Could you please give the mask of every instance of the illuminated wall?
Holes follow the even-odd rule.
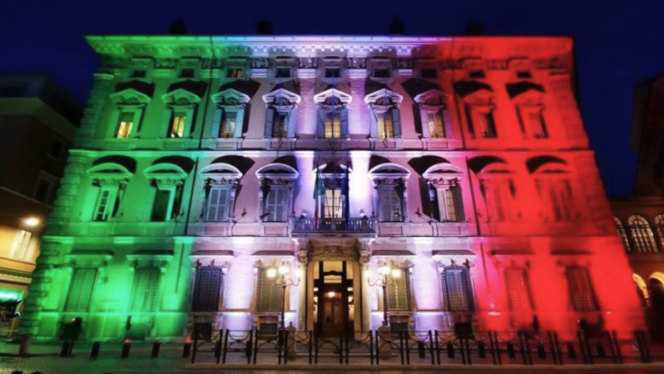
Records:
[[[44,244],[22,329],[40,339],[53,339],[62,323],[77,316],[83,317],[85,338],[104,340],[135,338],[179,339],[189,335],[195,323],[208,323],[214,328],[247,329],[279,312],[258,310],[260,269],[286,264],[296,280],[287,290],[286,320],[303,329],[313,329],[313,270],[317,261],[346,260],[355,270],[353,286],[356,292],[354,331],[378,328],[383,322],[381,290],[373,280],[385,264],[400,268],[406,278],[408,302],[388,315],[405,319],[414,330],[449,329],[464,321],[479,329],[513,330],[533,327],[533,316],[541,330],[555,329],[566,338],[574,334],[581,320],[626,335],[641,325],[641,313],[579,113],[572,92],[572,43],[567,38],[293,37],[89,37],[88,41],[102,57],[77,147],[73,150]],[[372,222],[370,230],[360,224],[331,229],[317,224],[321,211],[316,183],[326,175],[348,181],[346,220]],[[280,184],[289,191],[288,220],[266,223],[266,183]],[[198,274],[224,274],[212,293],[219,292],[217,304],[194,311]],[[228,188],[234,198],[225,220],[209,219],[212,186]],[[340,109],[340,139],[322,139],[322,112]],[[378,190],[394,186],[400,204],[396,216],[384,220]],[[242,111],[232,136],[219,137],[225,115]],[[172,208],[166,219],[155,222],[156,201],[167,196],[179,196],[164,202]],[[181,137],[168,138],[175,113],[187,113]],[[274,117],[286,112],[284,137],[273,136]],[[106,188],[115,204],[100,214],[100,196]],[[463,295],[442,286],[469,279]],[[394,135],[381,139],[380,121],[389,121]],[[122,120],[132,122],[128,136],[117,137]],[[71,284],[75,278],[95,284],[91,291]]]

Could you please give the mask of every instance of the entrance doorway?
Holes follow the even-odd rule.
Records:
[[[322,337],[333,337],[345,334],[352,335],[353,331],[355,301],[353,285],[353,272],[347,261],[319,261],[314,271],[314,318],[316,329]]]

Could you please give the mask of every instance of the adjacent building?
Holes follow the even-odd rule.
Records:
[[[659,77],[639,83],[635,92],[634,121],[634,145],[638,153],[638,165],[634,191],[631,197],[612,199],[611,203],[618,231],[622,239],[633,273],[633,278],[646,315],[650,330],[657,339],[664,340],[664,254],[662,250],[664,246],[664,170],[662,166],[664,159],[664,110],[661,106],[664,102],[664,77]]]
[[[54,200],[59,180],[63,174],[67,156],[67,150],[73,139],[81,114],[80,108],[66,92],[43,75],[35,74],[1,74],[0,79],[0,125],[4,134],[0,139],[0,208],[0,336],[12,335],[18,322],[14,317],[20,310],[27,294],[27,290],[39,251],[39,238]]]
[[[269,329],[292,324],[296,329],[317,329],[322,335],[359,334],[386,324],[394,328],[452,330],[456,327],[505,331],[558,331],[564,338],[573,337],[580,325],[591,330],[616,330],[623,337],[642,326],[642,314],[629,269],[577,107],[573,87],[573,43],[566,37],[238,36],[88,36],[88,41],[101,58],[91,96],[62,180],[31,288],[22,329],[37,339],[54,339],[65,322],[82,317],[84,338],[99,340],[136,339],[180,339],[198,331]]]

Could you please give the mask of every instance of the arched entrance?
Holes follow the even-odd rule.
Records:
[[[652,328],[653,336],[656,339],[660,341],[664,341],[664,274],[657,272],[651,275],[648,281],[648,288],[650,304],[650,309],[648,315]]]

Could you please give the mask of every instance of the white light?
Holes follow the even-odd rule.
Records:
[[[326,293],[326,296],[329,298],[333,298],[337,295],[336,294],[334,291],[330,291]]]
[[[266,271],[266,276],[271,279],[276,277],[277,273],[277,269],[273,268],[268,268]]]
[[[280,275],[284,275],[288,274],[289,270],[289,268],[285,265],[281,265],[278,270]]]
[[[394,268],[396,269],[392,269],[391,274],[392,277],[396,279],[399,279],[401,276],[401,269]]]
[[[28,217],[27,217],[22,220],[23,225],[24,225],[27,227],[33,228],[38,226],[41,224],[41,220],[38,217],[32,216]]]
[[[387,265],[383,265],[378,268],[378,273],[383,276],[388,275],[390,272],[390,267]]]

